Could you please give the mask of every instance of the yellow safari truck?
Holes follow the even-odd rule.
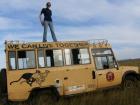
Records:
[[[139,79],[139,72],[138,67],[127,66],[123,66],[119,67],[110,44],[109,44],[107,40],[94,40],[90,41],[76,41],[54,42],[30,42],[8,41],[5,42],[6,64],[6,69],[2,69],[0,75],[1,73],[1,82],[0,86],[3,93],[7,93],[8,100],[13,101],[22,101],[27,100],[32,92],[43,89],[49,89],[55,91],[52,93],[58,96],[73,95],[75,94],[93,91],[98,90],[96,89],[106,88],[122,84],[122,86],[126,87],[130,87],[135,85],[135,81]]]

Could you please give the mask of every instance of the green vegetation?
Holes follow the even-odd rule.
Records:
[[[119,64],[123,66],[138,66],[140,69],[140,59],[131,59],[127,60],[123,60],[119,61]]]
[[[61,97],[59,101],[54,101],[51,96],[50,93],[46,94],[46,93],[35,95],[34,94],[34,98],[29,100],[30,101],[17,103],[17,105],[140,105],[140,82],[138,82],[138,87],[136,87],[129,89],[125,89],[123,90],[117,87],[112,89],[106,90],[99,90],[94,92],[86,93],[74,96],[68,97]],[[135,59],[137,60],[127,60],[119,61],[120,66],[121,65],[130,66],[139,66],[140,68],[140,59]],[[10,105],[15,105],[15,103],[11,103]],[[0,105],[2,105],[1,102]]]
[[[122,90],[116,88],[116,89],[98,91],[90,93],[83,94],[71,97],[63,98],[63,97],[57,102],[53,101],[51,97],[48,95],[44,95],[46,94],[39,95],[35,97],[34,98],[31,102],[31,100],[27,102],[17,103],[16,104],[19,105],[140,105],[140,101],[139,96],[140,98],[140,92],[139,88],[130,89]],[[14,104],[16,103],[12,103],[9,105],[16,105]]]
[[[17,104],[20,105],[140,105],[140,98],[139,100],[140,94],[139,95],[140,91],[140,90],[135,88],[136,89],[131,89],[123,90],[115,89],[103,91],[98,91],[90,93],[83,94],[67,98],[59,98],[61,99],[57,102],[53,101],[51,97],[47,95],[43,94],[39,96],[37,96],[32,102],[31,100],[27,102],[19,103]],[[12,104],[10,105],[16,105],[14,104],[16,103]]]

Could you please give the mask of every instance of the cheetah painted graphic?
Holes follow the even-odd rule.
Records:
[[[49,72],[47,69],[44,73],[41,73],[40,71],[37,70],[35,73],[26,73],[21,76],[19,79],[11,82],[10,83],[11,86],[13,83],[20,82],[20,84],[24,83],[24,82],[27,83],[28,85],[32,86],[33,83],[36,82],[38,85],[41,86],[43,81],[44,82]],[[23,81],[21,81],[23,79]],[[21,81],[21,82],[20,81]]]

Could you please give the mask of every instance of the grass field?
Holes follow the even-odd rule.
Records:
[[[119,64],[125,66],[139,66],[140,68],[140,59],[131,59],[127,60],[123,60],[119,61]]]
[[[138,81],[138,87],[137,87],[130,89],[125,89],[123,90],[117,87],[109,90],[99,90],[94,92],[82,94],[70,97],[61,97],[59,101],[58,102],[54,101],[50,95],[51,94],[47,94],[47,95],[44,93],[40,95],[36,95],[33,99],[26,102],[17,103],[16,104],[20,105],[140,105],[140,84]],[[121,65],[139,66],[140,68],[140,59],[137,59],[133,60],[127,60],[119,61],[120,66]],[[11,103],[10,105],[16,105],[14,104],[16,103]],[[2,103],[0,103],[0,105],[2,105]]]

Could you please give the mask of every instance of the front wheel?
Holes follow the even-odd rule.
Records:
[[[122,87],[128,89],[137,87],[137,79],[133,76],[127,76],[124,80],[122,85],[124,86]]]

